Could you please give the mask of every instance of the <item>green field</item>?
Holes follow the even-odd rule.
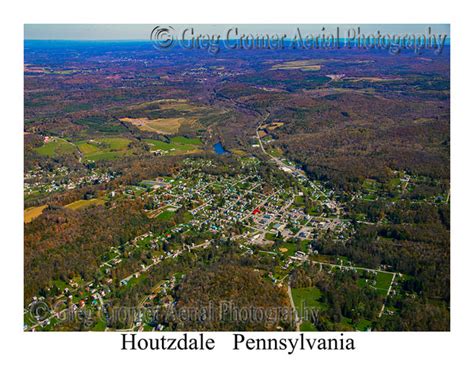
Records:
[[[321,296],[321,292],[318,288],[314,287],[307,287],[305,288],[292,288],[291,291],[293,300],[297,311],[299,316],[304,318],[310,316],[307,314],[312,310],[320,310],[325,306],[319,302]],[[303,322],[300,326],[300,331],[316,331],[315,327],[311,321],[303,318]],[[306,315],[303,313],[306,308]]]
[[[381,294],[386,295],[389,288],[392,280],[393,274],[388,273],[378,272],[376,278],[376,282],[375,287]]]
[[[106,160],[111,160],[127,154],[129,150],[129,145],[131,141],[126,138],[117,137],[115,138],[99,138],[91,140],[86,141],[82,141],[75,143],[83,155],[85,159],[93,161]]]
[[[375,284],[370,284],[371,287],[377,290],[378,293],[383,296],[386,296],[392,280],[393,274],[389,273],[381,272],[377,272],[375,278]],[[366,279],[362,278],[358,279],[358,286],[363,287],[367,285]],[[358,269],[357,271],[360,273],[363,271]]]
[[[41,155],[51,157],[55,157],[72,154],[77,150],[75,145],[63,139],[58,138],[54,138],[53,140],[49,142],[44,144],[40,147],[35,149],[36,152]]]
[[[298,243],[296,242],[285,242],[280,245],[278,250],[286,256],[294,255],[298,250],[305,252],[307,251],[310,241],[305,240]]]
[[[174,212],[166,210],[162,212],[157,216],[157,219],[164,220],[169,220],[173,217],[174,213]]]
[[[297,310],[301,317],[301,311],[303,307],[317,309],[321,309],[322,305],[318,300],[319,300],[321,296],[321,292],[318,288],[314,287],[307,287],[303,288],[292,288],[291,290],[294,303]]]

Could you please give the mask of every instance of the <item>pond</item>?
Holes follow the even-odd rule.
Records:
[[[221,143],[222,142],[219,142],[213,145],[213,146],[215,153],[219,154],[220,155],[228,153],[228,151],[226,151]]]

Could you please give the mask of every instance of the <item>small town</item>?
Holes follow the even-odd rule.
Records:
[[[107,309],[104,305],[110,298],[118,295],[111,290],[114,280],[119,281],[119,291],[125,291],[146,277],[151,269],[167,260],[177,260],[185,252],[198,252],[229,239],[237,244],[244,255],[249,255],[274,262],[273,270],[264,274],[276,287],[287,286],[288,275],[297,267],[306,262],[329,272],[340,270],[375,274],[371,284],[386,296],[395,291],[397,274],[382,266],[377,270],[354,266],[350,261],[341,259],[332,263],[325,257],[320,257],[313,241],[324,235],[336,240],[343,241],[349,239],[353,231],[353,224],[343,216],[343,208],[334,196],[334,192],[326,190],[322,185],[312,182],[286,162],[283,176],[290,178],[291,186],[285,186],[277,181],[269,187],[259,173],[259,160],[254,157],[240,158],[241,171],[233,175],[219,176],[205,173],[207,167],[212,169],[215,165],[211,159],[186,158],[181,172],[176,177],[159,177],[142,181],[139,185],[123,187],[121,191],[112,191],[104,195],[102,201],[107,201],[110,206],[121,198],[143,200],[148,217],[166,220],[181,211],[184,221],[171,229],[159,234],[149,231],[105,252],[97,279],[88,283],[80,278],[66,282],[56,281],[49,294],[55,294],[52,302],[57,307],[51,315],[44,319],[31,317],[30,309],[46,298],[35,296],[25,310],[25,330],[49,330],[70,312],[80,312],[85,315],[101,314],[104,318],[95,325],[95,330],[106,330]],[[161,324],[147,324],[143,318],[147,308],[160,307],[164,308],[173,307],[172,291],[182,278],[182,273],[176,272],[155,285],[150,293],[143,297],[132,331],[149,330],[165,330],[166,326]],[[112,272],[117,269],[128,274],[119,278],[114,278]],[[379,287],[379,281],[385,283]]]

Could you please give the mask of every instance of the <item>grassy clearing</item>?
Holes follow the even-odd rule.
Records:
[[[294,303],[297,310],[300,316],[302,316],[302,313],[300,313],[304,308],[317,309],[321,309],[322,305],[318,300],[321,298],[321,292],[318,288],[314,287],[307,287],[303,288],[292,288],[291,290]]]
[[[129,109],[134,110],[158,110],[162,109],[166,110],[171,109],[181,111],[190,111],[199,110],[200,107],[189,103],[187,99],[173,99],[161,99],[142,103],[129,107]]]
[[[265,127],[269,130],[274,130],[284,125],[284,123],[282,122],[272,122],[271,124],[267,124],[263,126]]]
[[[58,138],[54,138],[54,139],[50,141],[35,149],[36,152],[41,155],[50,157],[54,157],[72,154],[77,150],[75,145],[63,139]]]
[[[158,118],[154,119],[142,118],[123,118],[119,120],[129,123],[143,131],[150,132],[158,133],[168,135],[177,133],[180,127],[187,122],[193,124],[196,120],[192,118],[177,117],[173,118]]]
[[[393,274],[388,273],[378,272],[376,278],[376,282],[375,287],[381,294],[386,295],[389,288],[392,280]]]
[[[345,81],[358,82],[368,82],[372,83],[383,82],[394,82],[402,80],[402,78],[392,78],[372,77],[345,77],[344,79]]]
[[[279,246],[278,250],[286,256],[294,255],[297,251],[301,250],[302,251],[307,251],[310,241],[304,240],[305,241],[297,242],[285,242],[279,245]]]
[[[323,67],[319,64],[316,64],[320,62],[321,61],[313,60],[299,60],[295,61],[290,61],[279,64],[276,64],[271,67],[271,70],[291,70],[312,71],[318,71]]]
[[[169,220],[173,217],[175,212],[167,210],[166,210],[162,212],[157,216],[157,219],[162,220]]]
[[[190,103],[185,99],[161,99],[132,106],[127,109],[127,114],[119,120],[123,122],[128,123],[143,131],[157,133],[166,135],[177,134],[179,130],[187,129],[202,130],[213,120],[220,117],[223,112],[202,104],[196,104]]]
[[[79,200],[66,205],[65,208],[71,209],[73,210],[77,210],[91,206],[96,205],[102,205],[106,202],[105,201],[101,199],[92,199],[88,200]]]
[[[110,160],[115,159],[128,153],[129,149],[128,147],[131,141],[126,138],[117,137],[113,138],[102,138],[94,139],[86,141],[82,141],[75,143],[83,155],[85,159],[93,161],[106,160]]]
[[[307,287],[305,288],[292,288],[291,291],[292,297],[299,317],[303,318],[303,322],[300,326],[300,331],[316,331],[315,326],[307,319],[310,315],[311,311],[324,309],[324,306],[318,301],[321,297],[321,292],[318,288],[314,287]]]
[[[31,222],[32,221],[36,218],[40,216],[45,208],[48,206],[46,205],[42,205],[44,206],[31,207],[24,210],[24,222],[27,223]]]
[[[375,284],[373,281],[369,281],[369,285],[373,288],[381,295],[385,297],[386,296],[392,280],[393,274],[384,272],[377,272],[375,278]],[[360,277],[357,282],[359,287],[364,287],[368,285],[366,279]],[[356,269],[362,275],[362,269]]]
[[[267,240],[274,241],[276,238],[276,234],[270,233],[266,233],[265,235],[265,239]]]

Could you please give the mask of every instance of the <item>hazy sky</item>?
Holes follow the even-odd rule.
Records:
[[[276,33],[294,36],[298,26],[301,32],[319,34],[324,26],[328,32],[334,32],[338,25],[340,28],[341,38],[346,37],[347,29],[361,27],[361,33],[369,34],[379,31],[383,34],[427,33],[428,27],[432,27],[432,33],[445,33],[449,36],[449,25],[443,24],[345,24],[316,24],[312,25],[306,24],[264,24],[260,25],[248,24],[220,24],[216,25],[204,24],[185,25],[171,24],[178,34],[187,28],[194,27],[194,35],[203,34],[219,34],[225,38],[228,28],[238,27],[239,34],[259,33],[272,35]],[[152,29],[158,25],[134,24],[25,24],[25,39],[58,40],[148,40]],[[168,24],[160,24],[160,26],[168,26]]]

